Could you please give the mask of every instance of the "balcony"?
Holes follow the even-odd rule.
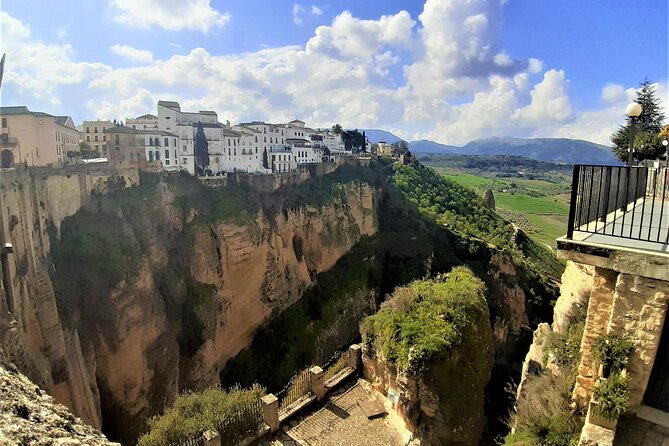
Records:
[[[578,251],[586,253],[609,252],[613,250],[641,251],[656,255],[669,255],[669,171],[666,167],[633,167],[582,165],[574,165],[569,217],[566,237],[558,239],[558,248],[562,250]]]

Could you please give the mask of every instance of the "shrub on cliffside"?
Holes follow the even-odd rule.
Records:
[[[432,280],[414,281],[406,287],[397,288],[390,299],[384,303],[380,311],[364,320],[361,330],[370,352],[397,374],[400,391],[400,399],[409,420],[415,426],[417,435],[428,444],[478,444],[484,428],[484,390],[489,380],[493,359],[493,345],[488,308],[484,297],[486,290],[483,282],[467,267],[456,267],[449,273]]]
[[[463,329],[471,323],[475,313],[480,313],[487,309],[484,297],[485,285],[466,267],[456,267],[449,273],[434,280],[426,280],[414,281],[406,287],[396,289],[392,297],[383,304],[380,311],[363,322],[362,329],[363,340],[372,344],[376,352],[386,360],[393,362],[402,369],[419,369],[422,364],[437,353],[455,345],[460,341]]]
[[[216,388],[196,393],[186,393],[179,396],[172,407],[166,410],[162,416],[153,417],[149,421],[149,431],[139,439],[138,446],[164,446],[177,443],[181,440],[193,437],[207,430],[212,429],[228,415],[244,405],[254,402],[266,393],[265,389],[255,384],[251,389],[243,389],[236,387],[227,391]]]

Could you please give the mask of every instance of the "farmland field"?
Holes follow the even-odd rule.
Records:
[[[435,170],[451,181],[473,189],[482,196],[488,188],[492,190],[496,204],[496,210],[501,216],[517,225],[537,241],[555,249],[555,239],[565,234],[569,208],[569,182],[566,176],[550,178],[554,181],[546,181],[542,179],[536,179],[497,177],[488,172],[482,173],[472,173],[464,170],[448,168],[436,167]]]

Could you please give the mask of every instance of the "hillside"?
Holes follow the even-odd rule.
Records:
[[[410,142],[409,146],[413,153],[432,153],[462,155],[496,155],[519,156],[531,159],[556,163],[576,164],[580,163],[589,164],[618,164],[609,147],[581,140],[557,138],[543,138],[527,139],[506,137],[508,138],[491,138],[472,141],[463,147],[458,147],[441,144],[427,140]]]
[[[382,141],[391,144],[395,142],[402,141],[402,138],[399,137],[390,132],[384,130],[378,129],[360,129],[361,132],[365,131],[366,136],[370,142],[375,143]]]

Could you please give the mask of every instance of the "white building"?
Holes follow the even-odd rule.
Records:
[[[158,121],[158,117],[152,114],[146,114],[135,118],[126,118],[126,122],[125,125],[134,129],[140,130],[155,129],[159,129]]]

